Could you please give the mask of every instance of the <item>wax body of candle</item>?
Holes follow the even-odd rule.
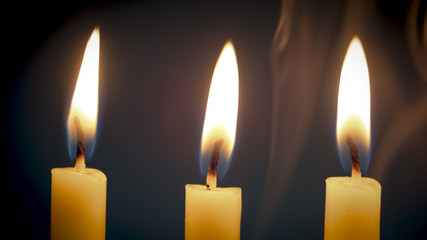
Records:
[[[378,240],[380,235],[380,216],[381,194],[381,186],[377,181],[371,178],[364,177],[360,178],[354,177],[331,177],[326,180],[325,222],[325,227],[324,240],[344,240],[360,239],[367,240]]]
[[[240,229],[242,204],[241,197],[241,188],[236,187],[230,188],[222,188],[218,187],[209,191],[205,185],[201,185],[187,184],[185,187],[186,191],[185,216],[185,240],[198,239],[203,239],[207,240],[212,239],[240,239]]]
[[[87,168],[82,171],[76,171],[76,168],[56,168],[52,169],[51,214],[51,239],[105,239],[106,199],[106,175],[97,169]]]

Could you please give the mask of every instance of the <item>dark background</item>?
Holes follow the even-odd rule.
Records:
[[[94,154],[86,165],[104,171],[107,177],[107,239],[184,239],[184,186],[188,183],[204,183],[198,164],[200,139],[212,72],[225,40],[232,39],[236,50],[240,79],[239,109],[234,156],[225,178],[218,181],[220,186],[241,187],[243,194],[241,239],[323,239],[325,181],[327,177],[349,174],[340,165],[335,145],[336,106],[340,71],[348,43],[355,34],[359,35],[364,46],[370,72],[372,99],[372,158],[370,168],[362,175],[376,178],[382,184],[381,239],[414,239],[427,238],[427,159],[425,152],[427,145],[427,32],[425,25],[426,1],[285,1],[278,1],[82,1],[15,3],[4,8],[1,18],[2,34],[2,83],[1,118],[2,144],[1,177],[3,212],[2,234],[31,239],[48,239],[50,230],[50,170],[55,167],[74,166],[67,152],[65,123],[86,43],[94,27],[99,26],[101,35],[98,134]]]

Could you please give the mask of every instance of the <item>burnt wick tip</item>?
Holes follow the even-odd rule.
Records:
[[[220,153],[220,149],[223,143],[224,143],[224,139],[222,138],[215,142],[211,157],[210,163],[208,171],[208,175],[212,175],[216,176],[217,169]]]
[[[74,117],[74,123],[76,128],[77,138],[77,158],[78,158],[83,155],[84,157],[85,151],[84,135],[83,130],[81,124],[81,123],[78,117],[76,117],[78,116]]]
[[[349,147],[349,152],[351,160],[352,166],[352,170],[357,172],[360,173],[360,166],[359,157],[360,157],[358,148],[356,144],[354,143],[352,138],[351,135],[347,135],[346,141]]]

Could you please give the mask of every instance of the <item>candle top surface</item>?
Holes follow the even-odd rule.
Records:
[[[341,187],[346,187],[363,188],[367,188],[365,187],[376,189],[380,191],[381,190],[381,186],[379,182],[372,178],[366,177],[357,178],[345,176],[343,177],[330,177],[326,179],[326,183],[329,184],[335,185]]]
[[[185,187],[188,190],[198,191],[215,192],[233,192],[237,191],[241,192],[241,188],[239,187],[217,187],[214,189],[208,190],[207,186],[206,185],[196,184],[186,184]]]
[[[54,168],[51,170],[51,174],[54,175],[54,174],[71,175],[78,175],[99,181],[106,181],[106,175],[101,171],[97,169],[91,168],[85,168],[85,170],[83,171],[76,171],[75,167],[66,167],[64,168]]]

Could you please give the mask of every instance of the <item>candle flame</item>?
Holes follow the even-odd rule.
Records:
[[[345,57],[341,73],[338,97],[336,135],[340,158],[343,167],[347,170],[351,169],[351,162],[347,140],[348,135],[352,137],[354,143],[358,148],[360,156],[360,165],[361,169],[366,170],[369,164],[370,152],[370,140],[371,136],[370,129],[370,88],[369,75],[367,63],[363,48],[361,42],[358,37],[354,37],[350,44]]]
[[[220,149],[220,155],[218,163],[218,174],[220,177],[224,176],[229,164],[233,151],[235,140],[238,106],[239,89],[237,60],[232,42],[228,41],[225,45],[216,64],[211,83],[203,129],[201,145],[200,164],[202,173],[205,177],[208,170],[213,149],[215,142],[221,139],[225,140]]]
[[[77,144],[77,137],[75,121],[76,116],[79,120],[83,132],[86,146],[86,156],[90,156],[93,150],[92,146],[95,140],[98,112],[98,90],[99,68],[99,46],[100,44],[99,29],[95,28],[92,33],[91,37],[89,38],[83,58],[73,97],[72,100],[67,122],[68,133],[69,151],[72,159],[75,159]]]

